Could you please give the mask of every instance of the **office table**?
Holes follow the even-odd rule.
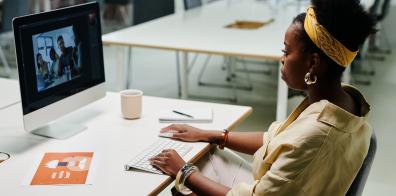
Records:
[[[139,47],[172,50],[182,53],[182,63],[179,73],[182,98],[188,98],[188,75],[187,71],[188,61],[188,52],[202,53],[219,55],[223,55],[231,57],[246,57],[267,60],[280,60],[282,56],[282,52],[284,39],[284,34],[294,18],[301,10],[298,3],[293,3],[282,5],[282,8],[276,9],[266,2],[251,0],[224,0],[215,2],[184,12],[178,13],[157,19],[152,21],[113,32],[102,36],[103,43],[109,45],[115,45],[126,46],[129,50],[126,50],[127,67],[130,63],[130,48],[133,47]],[[280,77],[278,77],[277,120],[285,119],[287,114],[287,99],[288,89],[286,85]],[[245,30],[224,28],[226,26],[238,20],[259,21],[266,22],[273,18],[276,19],[271,23],[255,30]],[[118,71],[120,81],[128,81],[128,75],[126,80],[124,73],[129,73],[128,69]],[[121,65],[118,69],[123,69]]]
[[[188,75],[187,71],[188,61],[188,52],[222,55],[236,57],[247,57],[266,60],[281,60],[282,54],[284,33],[285,33],[292,20],[301,10],[298,4],[294,3],[282,5],[282,9],[276,9],[266,2],[247,0],[243,1],[233,0],[225,0],[211,3],[188,11],[167,16],[149,22],[110,33],[102,36],[103,43],[109,45],[117,45],[130,47],[139,47],[172,50],[182,53],[182,62],[179,71],[182,98],[188,98]],[[281,78],[279,70],[278,76],[277,120],[285,119],[287,114],[287,100],[288,88]],[[225,26],[238,20],[259,21],[266,22],[273,18],[275,20],[271,23],[255,30],[245,30],[224,28]],[[129,73],[128,69],[119,71],[119,81],[128,81],[129,75],[125,76],[124,72]],[[127,54],[130,55],[130,50],[127,50]]]
[[[169,176],[153,174],[136,170],[124,171],[124,164],[157,139],[159,129],[169,124],[158,123],[158,110],[175,107],[209,107],[213,109],[214,119],[212,123],[202,124],[192,124],[201,128],[220,129],[227,128],[232,129],[244,120],[252,111],[251,107],[219,104],[143,96],[143,116],[137,120],[126,120],[121,117],[119,94],[113,93],[107,93],[106,97],[69,114],[58,121],[70,123],[79,123],[88,127],[85,131],[65,140],[58,140],[46,138],[30,134],[23,131],[21,105],[17,104],[4,110],[0,111],[0,151],[6,152],[12,155],[10,159],[0,164],[0,195],[18,196],[27,195],[32,196],[55,195],[59,196],[82,195],[86,196],[93,195],[97,196],[106,195],[141,195],[156,194],[173,181]],[[92,185],[65,186],[22,186],[22,182],[31,170],[37,166],[32,164],[46,152],[78,152],[89,151],[94,152],[94,158],[98,169],[91,173],[94,181]],[[187,162],[197,160],[213,146],[201,142],[196,143],[188,143],[194,147],[188,154],[183,157]],[[3,86],[2,91],[16,90],[19,84],[15,82],[11,85]]]

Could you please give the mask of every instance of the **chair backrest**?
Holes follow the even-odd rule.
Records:
[[[389,13],[390,3],[392,1],[388,0],[384,0],[382,4],[381,11],[379,14],[377,18],[378,21],[382,21],[387,15]]]
[[[184,6],[185,10],[187,10],[197,7],[202,6],[202,0],[184,0]]]
[[[346,195],[349,196],[358,196],[362,195],[363,190],[369,174],[371,166],[375,156],[377,147],[377,143],[376,136],[374,131],[374,129],[370,140],[370,144],[367,155],[358,173],[348,191]]]
[[[28,14],[28,1],[24,0],[3,0],[2,4],[2,22],[0,28],[0,32],[4,32],[11,31],[12,29],[12,20],[14,17],[26,15]]]
[[[175,5],[174,0],[134,0],[133,3],[133,24],[135,25],[139,24],[158,18],[168,15],[173,14],[175,11]]]
[[[382,0],[375,0],[374,2],[369,9],[369,13],[373,14],[374,15],[378,15],[378,12],[377,14],[379,6]]]

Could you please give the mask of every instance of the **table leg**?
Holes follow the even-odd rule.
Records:
[[[179,75],[180,79],[181,97],[183,99],[187,99],[188,97],[188,52],[183,51],[182,54],[182,63],[180,69]]]
[[[129,46],[126,52],[128,53],[126,59],[127,64],[126,69],[126,83],[125,85],[128,90],[133,84],[133,70],[132,53],[132,48],[133,47]]]
[[[122,63],[119,63],[117,67],[117,71],[118,87],[119,89],[117,90],[123,90],[129,88],[130,73],[129,66],[130,68],[131,51],[131,47],[129,46],[125,47],[124,48],[124,56],[123,54],[124,59]]]
[[[233,100],[237,101],[237,95],[235,81],[233,80],[234,78],[235,72],[235,68],[237,65],[236,66],[237,58],[238,57],[228,57],[230,58],[229,65],[230,63],[230,67],[229,74],[230,72],[229,78],[230,76],[230,81],[229,81],[231,85],[231,86],[234,96]]]
[[[287,116],[287,112],[288,94],[288,88],[285,82],[282,80],[281,75],[281,69],[282,65],[281,61],[279,61],[278,78],[278,84],[277,101],[276,120],[279,121],[285,120]]]
[[[50,11],[51,9],[51,4],[50,0],[44,0],[44,11]]]
[[[343,74],[342,81],[342,82],[347,84],[351,84],[351,67],[349,64],[345,70]]]
[[[176,51],[176,62],[177,78],[177,83],[178,87],[177,85],[178,90],[177,88],[178,92],[178,97],[181,97],[181,87],[180,74],[181,76],[180,69],[180,62],[179,51]]]
[[[41,6],[43,6],[43,11],[50,11],[51,9],[51,4],[50,0],[34,0],[33,3],[33,11],[36,13],[40,13],[41,11]]]
[[[33,12],[35,13],[39,13],[40,11],[40,4],[39,0],[33,0],[33,4],[32,2],[33,6]]]
[[[6,57],[0,45],[0,59],[4,67],[5,72],[7,77],[10,77],[11,73],[11,70],[9,65],[6,59]]]

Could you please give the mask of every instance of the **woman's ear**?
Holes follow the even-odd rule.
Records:
[[[318,53],[315,53],[311,54],[309,62],[309,72],[314,75],[318,75],[319,74],[320,66],[319,68],[320,62],[320,55]]]

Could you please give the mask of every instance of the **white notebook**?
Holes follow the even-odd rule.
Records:
[[[165,123],[170,123],[174,122],[179,123],[177,122],[186,123],[190,122],[193,123],[211,123],[213,119],[213,116],[212,109],[208,107],[207,108],[203,107],[205,108],[177,108],[169,109],[161,111],[159,118],[159,121]]]

